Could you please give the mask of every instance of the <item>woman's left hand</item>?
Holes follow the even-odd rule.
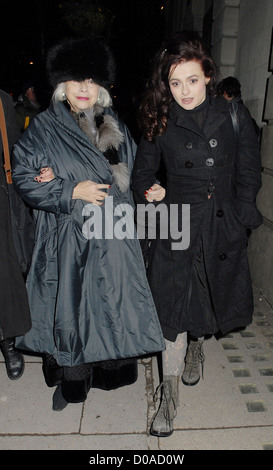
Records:
[[[44,167],[40,169],[40,174],[34,178],[34,180],[40,183],[41,182],[50,182],[53,178],[54,180],[55,176],[51,167]]]
[[[150,189],[145,192],[145,196],[148,202],[156,202],[160,201],[165,197],[166,191],[163,187],[157,184],[154,184]]]

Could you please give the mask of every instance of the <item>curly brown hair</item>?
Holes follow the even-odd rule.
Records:
[[[196,60],[199,62],[206,77],[210,79],[208,86],[208,91],[214,90],[216,79],[216,67],[210,53],[208,45],[204,42],[196,32],[181,31],[176,33],[168,40],[163,44],[153,60],[151,77],[148,81],[144,95],[139,108],[139,124],[145,137],[149,141],[153,141],[155,137],[163,134],[166,130],[168,117],[173,98],[169,86],[169,73],[172,66],[179,63],[183,60],[187,61]]]

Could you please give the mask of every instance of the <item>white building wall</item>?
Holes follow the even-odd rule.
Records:
[[[240,0],[214,0],[213,5],[213,19],[211,43],[212,49],[212,55],[219,70],[219,80],[220,80],[230,75],[234,75],[235,69],[237,44],[238,30],[239,12]]]
[[[249,256],[252,279],[254,283],[266,297],[269,302],[273,305],[273,209],[273,75],[271,73],[268,79],[268,84],[265,98],[264,117],[267,123],[262,130],[261,150],[263,171],[262,176],[262,186],[257,198],[257,205],[263,216],[263,224],[251,234],[249,246]],[[271,60],[270,68],[272,73],[273,69],[272,57],[273,55],[273,44],[269,56]]]
[[[273,21],[273,0],[240,0],[238,37],[235,70],[235,76],[240,80],[242,87],[242,95],[245,103],[252,115],[260,126],[264,125],[263,120],[263,113],[267,79],[270,75],[269,68],[269,62]]]

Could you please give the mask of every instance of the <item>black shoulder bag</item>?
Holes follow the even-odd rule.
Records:
[[[25,277],[30,267],[34,238],[34,223],[31,208],[28,207],[16,191],[13,185],[12,180],[10,158],[5,116],[1,97],[0,99],[0,117],[1,131],[4,154],[4,167],[8,192],[12,235],[15,251],[21,271]]]

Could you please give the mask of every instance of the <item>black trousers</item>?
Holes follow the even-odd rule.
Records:
[[[91,387],[106,390],[116,389],[120,387],[132,384],[138,379],[137,358],[122,359],[116,360],[112,360],[96,363],[91,363],[70,367],[59,366],[53,356],[47,354],[43,356],[43,371],[46,383],[50,387],[62,384],[62,393],[66,401],[73,403],[84,402]]]

